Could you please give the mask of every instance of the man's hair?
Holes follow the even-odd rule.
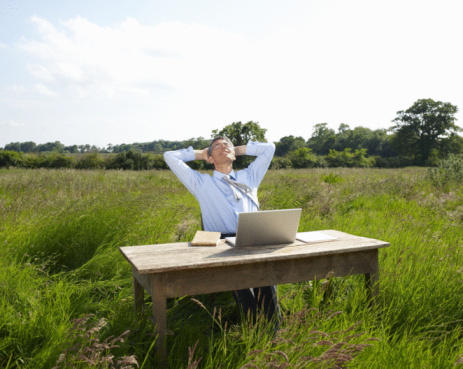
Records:
[[[223,139],[221,140],[223,140],[227,141],[232,147],[234,146],[230,139],[227,136],[223,135],[216,135],[211,141],[207,151],[208,156],[211,156],[212,154],[212,147],[215,141]]]

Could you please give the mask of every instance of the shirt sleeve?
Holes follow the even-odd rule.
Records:
[[[252,187],[257,188],[260,184],[265,175],[272,160],[275,150],[275,146],[273,142],[268,143],[264,143],[249,141],[246,148],[246,155],[253,156],[258,156],[245,170],[249,179],[252,183]]]
[[[182,149],[175,151],[169,151],[164,153],[164,159],[166,163],[172,171],[191,193],[194,195],[197,187],[200,180],[200,173],[190,168],[185,162],[195,160],[195,154],[193,149],[191,146],[186,149]]]

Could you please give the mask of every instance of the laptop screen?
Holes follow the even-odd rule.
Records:
[[[285,244],[294,242],[298,228],[302,209],[293,209],[270,210],[254,212],[240,213],[238,219],[238,226],[235,239],[226,239],[237,247],[255,246],[274,245]]]

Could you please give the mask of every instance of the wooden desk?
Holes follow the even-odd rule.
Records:
[[[309,243],[296,242],[295,244],[239,249],[223,244],[216,247],[193,247],[188,242],[142,246],[123,247],[119,249],[132,266],[134,288],[135,310],[143,308],[143,289],[151,295],[154,321],[159,336],[157,342],[158,349],[162,348],[167,330],[166,321],[166,302],[167,298],[273,285],[292,283],[324,278],[331,270],[336,277],[357,274],[364,274],[371,298],[378,294],[378,249],[390,246],[387,242],[355,236],[334,230],[322,231],[337,238],[329,241]],[[166,359],[166,346],[161,349],[161,358]]]

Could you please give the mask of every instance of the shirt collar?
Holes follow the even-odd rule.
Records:
[[[214,169],[213,176],[213,177],[219,180],[223,180],[221,179],[226,175],[223,173],[219,172],[215,170]],[[236,176],[234,170],[232,170],[229,174],[229,175],[232,179],[236,180]]]

